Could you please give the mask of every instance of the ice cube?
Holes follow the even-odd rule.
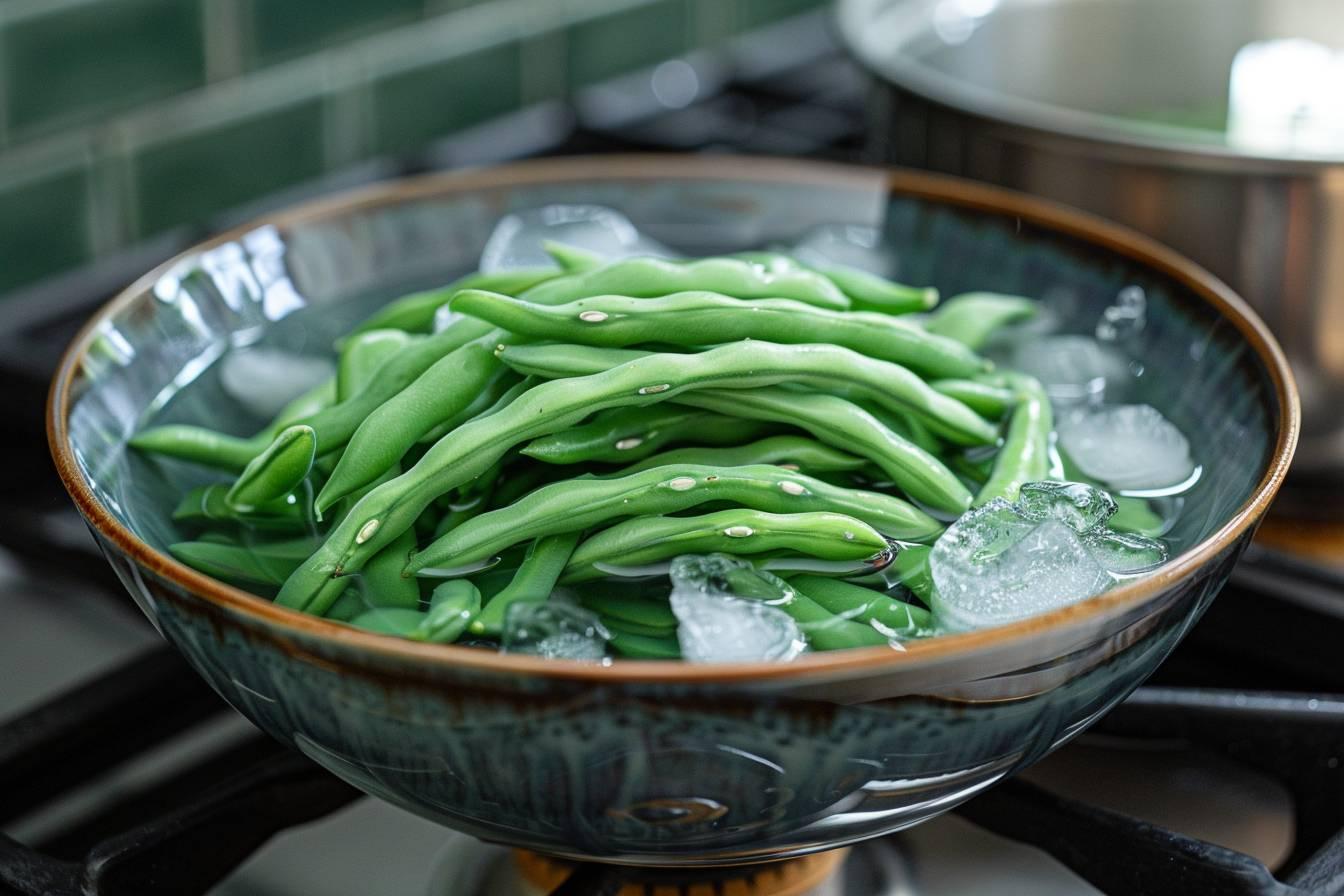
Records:
[[[678,620],[678,638],[684,659],[696,662],[787,661],[797,656],[806,647],[803,635],[795,621],[771,603],[786,601],[791,595],[786,585],[769,573],[756,573],[749,563],[723,554],[701,556],[687,555],[673,559],[670,572],[672,580],[671,607]]]
[[[1082,473],[1120,491],[1146,491],[1170,488],[1187,482],[1195,472],[1188,441],[1179,429],[1150,405],[1120,405],[1086,409],[1077,409],[1060,415],[1058,426],[1061,447]]]
[[[1102,344],[1090,337],[1075,335],[1057,335],[1038,340],[1022,342],[1014,348],[1011,366],[1040,380],[1053,401],[1063,404],[1099,399],[1105,396],[1123,395],[1132,377],[1128,358],[1112,346]]]
[[[1101,531],[1083,536],[1084,543],[1096,561],[1111,573],[1125,576],[1134,575],[1154,569],[1166,561],[1168,554],[1166,547],[1162,542],[1142,535]]]
[[[505,653],[528,654],[551,658],[591,661],[601,660],[605,655],[607,642],[612,635],[602,624],[597,615],[583,608],[559,599],[552,599],[541,603],[525,602],[516,603],[508,609],[503,627],[502,648]]]
[[[242,347],[228,352],[220,363],[220,382],[224,391],[250,412],[264,419],[273,418],[285,405],[334,375],[334,365],[329,359],[266,347]]]
[[[1086,547],[1080,535],[1068,524],[1057,519],[1034,522],[1000,499],[964,515],[936,542],[930,555],[930,569],[936,591],[931,597],[936,618],[949,631],[963,631],[1005,624],[1075,603],[1105,590],[1114,581]]]
[[[1076,532],[1083,534],[1101,528],[1117,512],[1117,503],[1109,494],[1102,490],[1086,484],[1069,482],[1044,481],[1023,484],[1015,509],[1034,522],[1055,519],[1065,523]]]
[[[511,269],[555,267],[555,263],[544,247],[545,242],[552,241],[592,252],[609,259],[643,256],[677,257],[668,248],[642,235],[625,215],[604,206],[558,204],[512,212],[499,219],[482,252],[479,267],[484,273]]]
[[[883,247],[880,231],[875,227],[856,224],[825,224],[817,227],[808,232],[790,253],[804,264],[818,266],[838,266],[852,268],[889,278],[897,277],[898,257],[889,249]]]

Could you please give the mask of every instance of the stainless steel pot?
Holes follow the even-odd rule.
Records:
[[[1344,105],[1332,106],[1332,120],[1314,120],[1306,88],[1320,84],[1326,101],[1344,101],[1344,52],[1334,69],[1294,65],[1304,47],[1278,44],[1279,56],[1256,60],[1239,51],[1256,42],[1305,36],[1325,48],[1344,49],[1344,4],[1337,0],[839,0],[839,30],[856,57],[877,75],[870,149],[875,159],[986,180],[1077,206],[1144,231],[1209,267],[1249,299],[1283,343],[1299,380],[1305,417],[1302,444],[1280,506],[1309,515],[1344,516],[1344,136]],[[1269,92],[1252,98],[1247,85]]]

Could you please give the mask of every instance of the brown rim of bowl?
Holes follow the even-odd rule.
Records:
[[[1225,284],[1187,259],[1136,232],[1064,206],[1002,189],[938,175],[819,162],[737,156],[634,156],[548,159],[466,171],[438,173],[379,184],[297,206],[225,232],[156,267],[114,297],[88,321],[66,351],[54,377],[48,402],[48,440],[60,477],[81,512],[103,536],[138,563],[218,607],[280,628],[276,635],[315,636],[391,659],[609,683],[732,682],[855,673],[882,666],[917,665],[1019,644],[1044,631],[1099,621],[1139,606],[1192,575],[1254,525],[1269,506],[1285,475],[1298,438],[1300,419],[1296,387],[1284,355],[1259,317]],[[911,642],[903,652],[880,646],[807,654],[788,664],[756,663],[694,664],[678,660],[618,660],[602,665],[507,654],[453,645],[426,644],[373,633],[286,608],[206,576],[153,549],[125,528],[99,503],[84,480],[65,437],[72,387],[95,330],[184,258],[233,239],[263,223],[282,228],[332,215],[425,197],[466,193],[479,189],[564,181],[673,180],[805,181],[854,188],[880,187],[891,193],[1016,218],[1117,253],[1172,278],[1202,298],[1235,327],[1269,373],[1279,407],[1277,440],[1267,469],[1247,501],[1216,532],[1147,577],[1079,603],[1007,626]]]

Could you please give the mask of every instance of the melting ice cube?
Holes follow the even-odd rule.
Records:
[[[543,246],[548,242],[558,242],[611,259],[639,256],[676,257],[668,248],[642,235],[625,215],[604,206],[557,204],[510,213],[498,221],[482,252],[479,268],[484,272],[523,268],[554,268],[555,263]]]
[[[1066,482],[1038,482],[1025,484],[1015,505],[1000,498],[959,518],[935,544],[928,559],[935,589],[932,599],[939,621],[950,630],[966,630],[1011,622],[1064,606],[1104,591],[1120,578],[1151,570],[1167,560],[1167,549],[1161,542],[1146,536],[1109,531],[1107,521],[1118,511],[1114,498],[1092,485]]]
[[[1037,522],[1054,519],[1064,522],[1081,535],[1104,526],[1118,508],[1114,499],[1104,491],[1082,483],[1044,481],[1023,484],[1016,506],[1018,512],[1029,519]]]
[[[562,600],[552,599],[541,603],[519,602],[510,607],[506,614],[502,640],[503,652],[535,655],[551,658],[591,661],[603,659],[606,651],[606,644],[611,636],[594,613]]]
[[[1089,409],[1079,409],[1059,415],[1058,427],[1061,448],[1084,474],[1122,492],[1170,488],[1185,482],[1193,475],[1195,468],[1186,437],[1156,409],[1148,405],[1121,405]]]
[[[1123,395],[1132,377],[1128,358],[1112,346],[1103,344],[1090,337],[1074,335],[1058,335],[1017,345],[1012,358],[1012,366],[1037,378],[1046,388],[1052,400],[1063,405],[1107,396]]]
[[[251,413],[266,419],[273,418],[286,404],[334,375],[334,364],[328,359],[311,355],[298,354],[280,349],[261,347],[248,347],[231,350],[220,362],[220,379],[222,388]]]
[[[1054,518],[1036,524],[1022,516],[1010,505],[999,500],[966,514],[936,542],[930,556],[930,567],[936,591],[932,601],[939,623],[951,631],[964,631],[1010,623],[1080,601],[1107,589],[1114,580],[1092,555],[1078,533],[1066,523]]]
[[[784,661],[793,659],[805,648],[805,641],[794,619],[770,603],[790,599],[787,587],[773,587],[778,580],[768,574],[755,573],[750,564],[726,555],[716,554],[701,556],[682,556],[673,560],[670,573],[672,580],[671,607],[678,620],[678,638],[684,659],[696,662]]]

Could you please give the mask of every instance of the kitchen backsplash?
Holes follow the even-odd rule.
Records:
[[[715,47],[742,34],[822,6],[819,0],[203,0],[0,0],[0,294],[176,227],[204,223],[221,212],[376,158],[411,154],[450,134],[696,49]]]

